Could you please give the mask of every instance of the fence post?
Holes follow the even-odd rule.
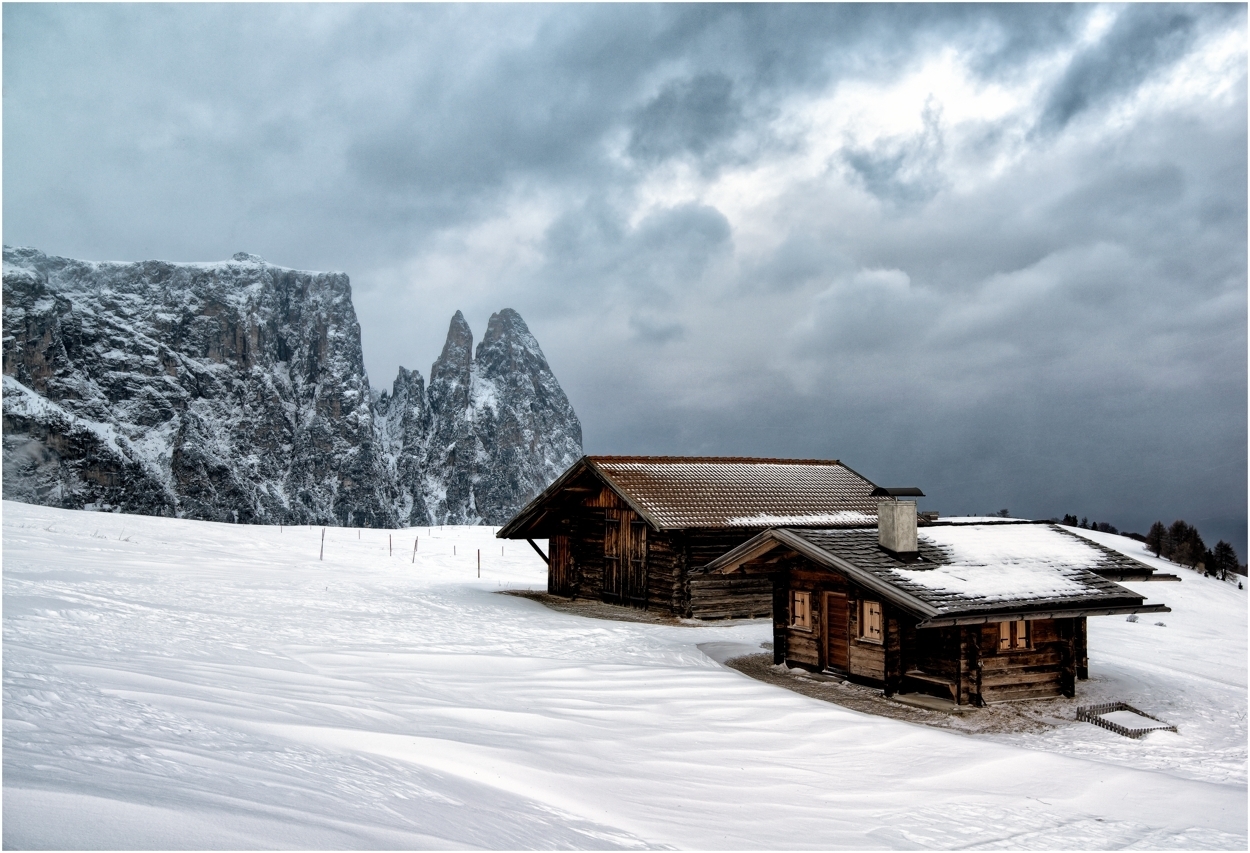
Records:
[[[321,534],[321,548],[319,557],[319,561],[324,559],[324,547],[325,531],[324,527]]]

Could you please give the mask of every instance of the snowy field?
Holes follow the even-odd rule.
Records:
[[[545,566],[525,543],[500,543],[486,527],[396,531],[390,557],[386,531],[330,528],[319,560],[321,528],[265,528],[66,511],[3,503],[4,636],[3,841],[6,848],[952,848],[1246,848],[1246,592],[1159,562],[1186,580],[1137,586],[1174,613],[1090,619],[1091,681],[1080,683],[1082,701],[1123,700],[1180,728],[1133,741],[1081,722],[1030,735],[971,736],[858,713],[747,678],[699,651],[704,643],[718,656],[756,651],[772,634],[767,621],[695,627],[611,622],[558,613],[499,589],[545,589]]]

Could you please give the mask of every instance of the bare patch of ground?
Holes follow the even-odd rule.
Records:
[[[960,714],[918,708],[886,698],[880,689],[841,680],[828,675],[773,666],[771,652],[730,659],[726,665],[755,679],[860,712],[972,734],[1043,732],[1059,726],[1076,725],[1075,712],[1078,704],[1087,704],[1066,697],[997,704],[982,708],[974,708]]]

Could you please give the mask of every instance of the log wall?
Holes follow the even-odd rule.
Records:
[[[836,572],[815,569],[796,554],[784,561],[761,559],[743,566],[748,573],[773,579],[774,661],[815,670],[831,669],[860,681],[883,687],[888,696],[896,692],[927,692],[965,704],[980,704],[1074,694],[1079,663],[1084,657],[1085,618],[1030,620],[1030,648],[1000,651],[998,624],[918,628],[914,617],[847,580]],[[877,600],[882,606],[882,643],[860,637],[860,602]],[[792,626],[791,596],[796,590],[809,593],[812,618],[810,630]],[[831,665],[838,644],[846,642],[846,666]],[[845,614],[825,613],[825,609],[839,607],[845,599]],[[839,633],[845,624],[845,641]]]
[[[772,610],[772,587],[767,577],[718,576],[690,575],[690,570],[710,562],[758,533],[759,529],[702,529],[659,531],[643,526],[634,513],[616,493],[604,486],[578,502],[567,504],[559,528],[567,531],[565,558],[549,566],[548,589],[555,594],[596,599],[704,619],[768,617]],[[612,543],[604,543],[608,519],[621,526]],[[605,544],[611,544],[614,556],[605,557]],[[610,581],[605,588],[605,567]]]

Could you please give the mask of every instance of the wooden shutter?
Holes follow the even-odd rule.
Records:
[[[883,641],[881,605],[876,601],[864,600],[861,605],[861,637],[866,640],[879,643]]]
[[[792,627],[807,629],[811,628],[809,592],[804,591],[793,591],[792,596]]]

